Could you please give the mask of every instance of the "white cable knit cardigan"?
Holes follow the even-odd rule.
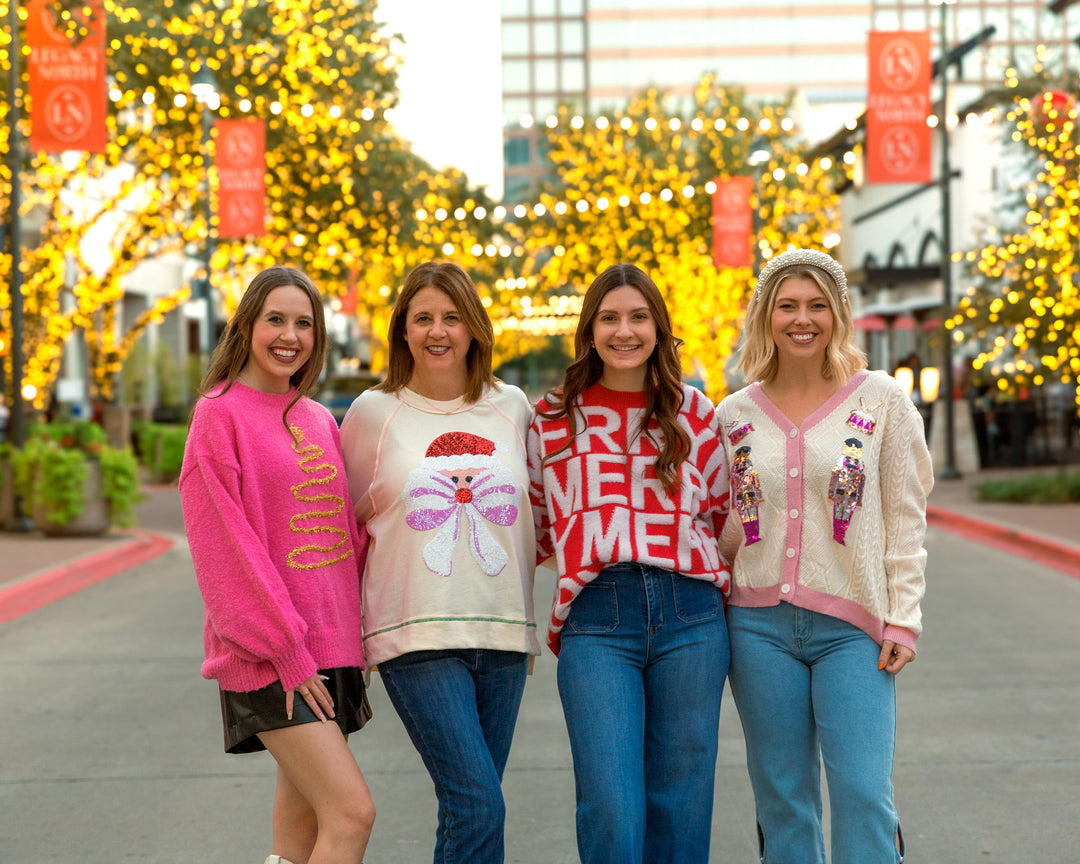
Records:
[[[786,602],[843,619],[865,631],[880,644],[884,638],[913,649],[922,628],[920,604],[924,592],[926,501],[934,479],[921,416],[908,396],[887,373],[859,371],[798,427],[790,422],[755,383],[724,399],[716,413],[730,466],[736,466],[736,451],[745,447],[762,493],[758,509],[760,540],[749,544],[743,522],[735,510],[737,478],[733,471],[732,510],[720,539],[721,553],[734,564],[730,605],[760,608]],[[865,480],[859,507],[854,511],[842,546],[834,537],[830,479],[847,440],[854,438],[862,444],[861,458]],[[863,418],[851,418],[859,410]]]

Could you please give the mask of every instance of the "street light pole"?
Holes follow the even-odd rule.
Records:
[[[208,359],[216,344],[216,323],[214,311],[211,272],[211,265],[215,244],[212,228],[212,212],[211,189],[209,169],[209,148],[213,118],[209,105],[205,101],[202,106],[202,151],[204,155],[206,175],[205,217],[206,225],[205,262],[206,275],[204,280],[206,327],[206,352]]]
[[[767,140],[762,136],[755,136],[750,145],[750,151],[747,161],[752,169],[753,187],[752,193],[755,204],[752,213],[752,226],[754,250],[753,262],[754,276],[758,276],[762,266],[761,244],[759,235],[762,227],[760,214],[762,185],[764,168],[770,157]]]
[[[20,211],[21,205],[21,170],[22,148],[19,133],[20,105],[18,97],[20,78],[19,20],[16,0],[9,0],[9,81],[8,94],[9,116],[9,135],[8,144],[11,187],[9,202],[11,255],[9,288],[11,311],[12,403],[10,421],[11,430],[10,441],[16,449],[25,446],[26,433],[25,408],[22,390],[23,366],[23,313],[21,267],[21,255],[22,237]],[[16,492],[13,499],[14,513],[7,530],[14,533],[24,533],[33,530],[32,522],[23,512],[22,496]]]
[[[214,118],[211,104],[217,96],[217,86],[215,78],[209,68],[203,64],[192,83],[191,89],[194,97],[201,106],[201,151],[203,156],[206,185],[205,207],[206,239],[204,250],[205,278],[202,284],[205,307],[205,330],[202,347],[207,357],[207,363],[216,344],[217,327],[214,313],[211,271],[211,264],[215,246],[212,228],[212,209],[210,171],[210,144]]]
[[[22,237],[20,212],[21,204],[21,169],[22,149],[19,128],[20,114],[19,89],[20,85],[21,51],[19,43],[19,21],[16,0],[9,0],[9,26],[10,30],[8,102],[9,108],[9,131],[8,148],[11,188],[9,203],[11,258],[9,291],[10,296],[12,376],[11,441],[17,449],[25,444],[25,413],[22,393],[23,355],[23,314],[21,268],[21,255]]]
[[[949,154],[948,111],[948,83],[947,6],[956,0],[930,0],[940,6],[939,21],[939,49],[941,53],[941,95],[938,115],[941,156],[941,174],[939,179],[941,194],[941,271],[943,320],[952,306],[951,221],[951,168]],[[944,464],[939,473],[940,478],[955,479],[961,476],[956,464],[955,450],[954,401],[954,379],[951,331],[943,326],[943,365],[941,378],[944,398]]]

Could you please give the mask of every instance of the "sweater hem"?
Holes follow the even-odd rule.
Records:
[[[255,661],[247,660],[232,654],[222,657],[217,654],[203,663],[201,673],[204,678],[216,680],[223,689],[238,692],[248,692],[262,688],[279,680],[285,690],[293,689],[321,668],[334,668],[352,666],[363,668],[365,664],[364,652],[356,637],[334,630],[313,637],[311,632],[290,656]]]
[[[755,608],[774,606],[784,602],[846,621],[864,632],[880,645],[885,638],[886,624],[883,619],[874,615],[854,601],[830,595],[796,584],[789,594],[782,593],[781,584],[772,586],[753,588],[735,585],[728,600],[729,606]],[[919,635],[912,629],[889,625],[890,635],[898,629],[915,637],[910,640],[892,640],[914,650],[914,643]]]
[[[427,650],[482,649],[507,651],[538,655],[542,653],[534,622],[510,622],[481,616],[441,617],[434,616],[382,629],[365,636],[364,652],[369,664],[374,665],[407,653]]]

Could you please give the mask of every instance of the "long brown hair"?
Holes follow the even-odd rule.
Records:
[[[386,379],[372,389],[394,393],[407,386],[413,372],[414,360],[405,337],[409,304],[419,291],[429,287],[438,289],[450,298],[466,325],[471,341],[466,357],[467,377],[465,399],[467,403],[478,402],[487,387],[497,387],[498,383],[492,371],[493,327],[474,283],[465,271],[455,263],[447,261],[430,261],[419,265],[410,272],[395,303],[388,331],[389,355]]]
[[[303,366],[291,375],[289,381],[295,392],[282,415],[283,423],[288,430],[287,415],[292,406],[315,387],[323,370],[327,348],[327,336],[322,298],[312,280],[300,270],[284,266],[276,265],[262,271],[252,279],[212,356],[208,369],[201,383],[200,394],[205,396],[222,381],[226,383],[219,396],[231,388],[250,357],[253,327],[270,293],[279,287],[297,287],[306,293],[312,305],[314,339],[311,355]]]
[[[546,461],[569,447],[577,433],[577,414],[574,409],[578,404],[583,391],[599,381],[605,365],[593,345],[594,321],[604,297],[612,290],[625,286],[638,290],[645,299],[657,329],[658,344],[647,360],[645,390],[646,407],[637,434],[652,437],[648,430],[649,421],[655,418],[662,436],[654,466],[658,477],[669,496],[678,488],[680,467],[689,455],[690,445],[688,434],[677,421],[683,398],[679,351],[682,341],[673,335],[670,316],[661,293],[649,275],[633,264],[622,263],[610,266],[595,278],[585,294],[575,336],[575,360],[566,370],[562,387],[544,396],[550,410],[539,414],[546,419],[567,418],[569,437],[563,447],[546,457]]]

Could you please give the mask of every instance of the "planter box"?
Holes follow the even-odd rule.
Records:
[[[14,468],[9,458],[0,459],[0,529],[6,528],[14,517]]]
[[[78,536],[101,536],[108,532],[110,525],[108,508],[102,493],[101,466],[95,461],[88,461],[88,473],[85,483],[85,504],[83,512],[69,523],[59,524],[48,520],[45,505],[36,501],[33,514],[33,521],[35,528],[50,537]]]

